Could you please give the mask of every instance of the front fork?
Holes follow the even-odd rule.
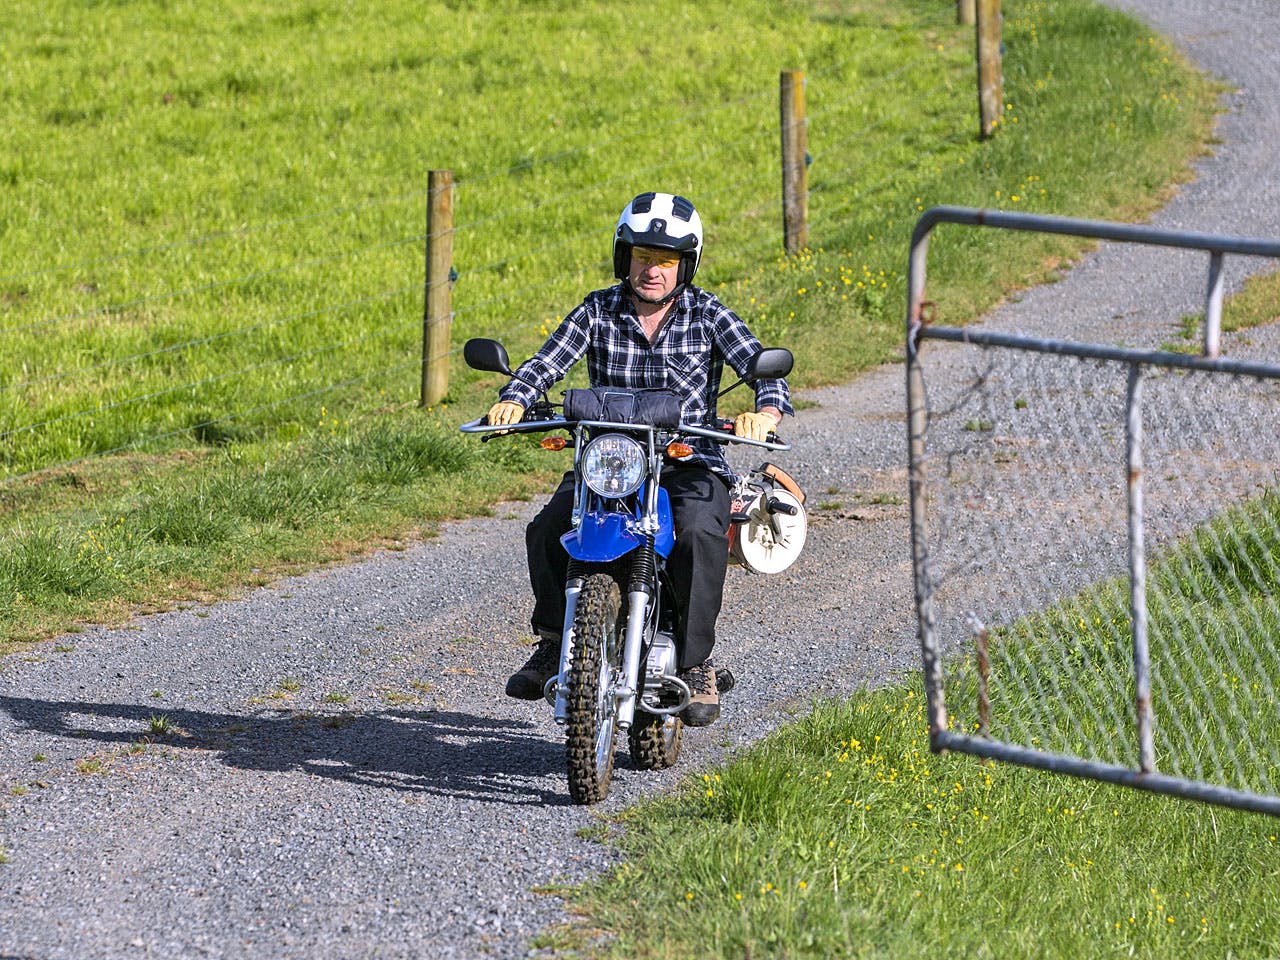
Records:
[[[649,537],[633,554],[632,568],[628,580],[627,605],[627,626],[623,648],[623,675],[611,692],[617,703],[617,724],[623,730],[627,730],[633,723],[640,671],[640,660],[648,617],[651,593],[656,583],[653,537]],[[576,605],[586,578],[582,563],[571,561],[566,582],[566,604],[558,676],[555,680],[554,717],[556,723],[563,725],[568,719],[567,685],[564,681],[572,659],[575,640]]]
[[[632,725],[638,686],[639,664],[647,615],[649,593],[647,589],[633,589],[628,592],[629,613],[623,651],[624,674],[622,683],[615,693],[618,701],[617,715],[619,728],[626,730]]]
[[[562,628],[562,639],[557,677],[550,679],[549,686],[554,684],[554,721],[561,726],[567,722],[568,714],[567,684],[565,680],[568,673],[574,650],[576,610],[577,602],[585,581],[580,565],[575,561],[571,561],[565,587],[566,598],[565,617]]]

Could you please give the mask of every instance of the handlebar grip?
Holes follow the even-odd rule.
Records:
[[[513,426],[520,423],[531,422],[538,419],[543,419],[540,417],[535,417],[531,415],[531,411],[526,411],[520,419],[509,426]],[[488,426],[492,425],[487,414],[480,418],[480,426]]]

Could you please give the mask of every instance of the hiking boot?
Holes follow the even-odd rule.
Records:
[[[541,700],[546,683],[559,672],[560,647],[560,638],[541,637],[533,653],[523,667],[508,679],[505,690],[507,696],[524,700]]]
[[[720,713],[719,696],[714,668],[710,660],[702,664],[679,671],[679,677],[690,689],[690,700],[682,714],[684,722],[691,727],[707,726],[716,720]]]

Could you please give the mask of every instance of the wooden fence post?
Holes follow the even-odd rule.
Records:
[[[794,254],[808,245],[807,175],[807,124],[804,93],[805,84],[803,71],[782,71],[780,86],[780,100],[784,246],[787,254]]]
[[[1002,86],[1000,0],[976,0],[976,36],[978,85],[980,116],[980,136],[985,139],[992,135],[1003,113],[1003,91]]]
[[[975,0],[957,0],[957,23],[960,25],[974,25],[976,16],[975,4]]]
[[[451,339],[451,283],[453,216],[453,183],[451,171],[433,170],[429,173],[423,339],[420,406],[427,407],[440,402],[448,392],[449,362]]]

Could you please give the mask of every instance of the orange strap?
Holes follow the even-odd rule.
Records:
[[[758,470],[762,474],[780,485],[795,497],[802,506],[806,497],[800,487],[792,477],[780,468],[770,463],[764,463]]]

